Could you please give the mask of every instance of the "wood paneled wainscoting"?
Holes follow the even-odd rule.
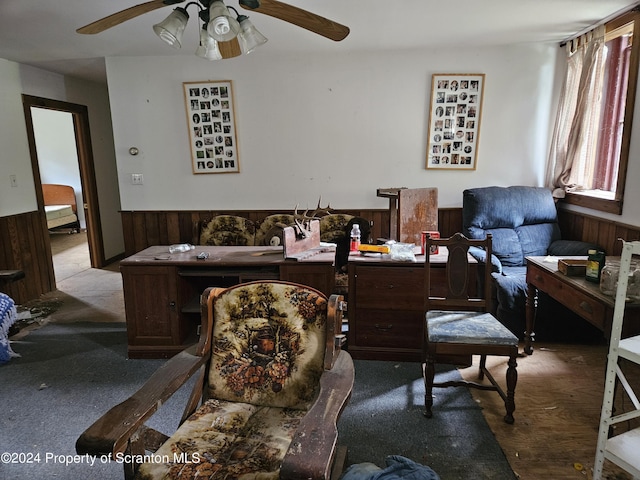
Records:
[[[169,212],[149,211],[121,211],[125,243],[125,255],[129,256],[150,246],[186,242],[191,242],[194,222],[209,219],[215,215],[228,214],[243,216],[257,223],[270,214],[279,213],[292,213],[291,211],[275,210],[258,210],[252,211],[173,211]],[[561,205],[558,216],[563,238],[592,242],[602,246],[607,255],[620,255],[621,245],[619,238],[631,241],[640,239],[640,226],[633,226],[565,209]],[[389,211],[385,209],[364,209],[362,210],[334,210],[335,213],[346,213],[363,217],[373,222],[371,234],[373,239],[389,237],[389,226],[390,218]],[[462,230],[462,207],[440,208],[438,212],[438,226],[442,237],[447,237]]]
[[[13,298],[16,303],[22,304],[30,300],[37,299],[41,295],[55,289],[55,279],[51,257],[51,251],[46,226],[39,212],[35,211],[0,218],[0,270],[22,270],[25,274],[24,278],[11,283],[0,285],[0,289]]]
[[[130,256],[150,246],[157,245],[166,245],[191,242],[193,237],[193,225],[199,221],[206,221],[217,215],[235,215],[247,218],[258,224],[267,216],[273,214],[294,213],[290,210],[260,210],[250,211],[246,210],[210,211],[121,211],[125,248],[125,256]],[[374,240],[378,238],[389,238],[390,213],[387,209],[336,210],[331,209],[332,213],[340,213],[349,214],[365,218],[372,222],[371,236]],[[449,236],[459,231],[462,227],[462,219],[461,208],[439,209],[438,217],[439,227],[442,236]]]
[[[640,226],[633,226],[577,212],[564,209],[560,207],[558,214],[560,227],[563,238],[567,239],[587,241],[602,246],[607,256],[620,256],[622,248],[622,242],[618,240],[621,238],[627,241],[640,240]]]
[[[26,278],[2,286],[3,290],[14,298],[17,303],[25,303],[55,289],[55,279],[51,259],[46,224],[38,212],[34,211],[0,218],[0,270],[23,270]],[[122,211],[121,215],[125,244],[124,256],[130,256],[150,246],[186,242],[192,239],[194,221],[207,220],[218,214],[237,214],[258,222],[271,213],[292,213],[283,210],[230,211]],[[619,255],[621,247],[620,237],[630,241],[640,239],[640,226],[632,226],[560,208],[559,215],[560,225],[564,238],[594,242],[602,246],[607,255]],[[360,210],[333,210],[337,213],[346,213],[361,216],[372,221],[372,238],[387,238],[389,234],[389,211],[385,209],[364,209]],[[440,208],[438,214],[439,230],[444,238],[462,230],[462,208]]]

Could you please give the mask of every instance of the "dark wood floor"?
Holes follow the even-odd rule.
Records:
[[[592,475],[602,401],[607,348],[605,344],[593,345],[544,343],[535,345],[534,355],[519,358],[516,397],[515,425],[509,425],[503,422],[504,404],[495,392],[473,390],[472,395],[483,408],[485,417],[501,446],[514,472],[523,480],[555,479],[591,479]],[[632,477],[606,461],[604,479],[628,480]],[[625,364],[624,368],[631,384],[640,388],[640,370],[637,365]],[[487,361],[501,380],[506,369],[506,359],[495,358]],[[619,392],[616,401],[616,409],[624,409],[632,403]],[[469,379],[476,376],[477,369],[473,367],[462,371],[464,377]],[[626,430],[629,426],[622,423],[619,428]]]

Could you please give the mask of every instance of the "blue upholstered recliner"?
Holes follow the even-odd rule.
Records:
[[[468,238],[477,239],[484,238],[488,232],[493,236],[492,248],[493,252],[491,261],[495,286],[494,312],[497,318],[515,334],[522,338],[525,327],[525,306],[527,290],[526,277],[526,257],[549,255],[560,256],[587,255],[589,248],[599,248],[592,244],[580,241],[562,240],[557,218],[556,204],[550,192],[547,188],[522,186],[502,187],[493,186],[469,189],[463,191],[463,232]],[[471,253],[481,262],[486,262],[484,252],[476,250]]]

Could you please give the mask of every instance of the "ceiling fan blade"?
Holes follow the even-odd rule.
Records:
[[[145,3],[137,5],[113,14],[85,26],[77,29],[76,32],[82,34],[95,34],[100,33],[108,29],[141,15],[166,6],[184,2],[184,0],[152,0]]]
[[[310,12],[291,5],[274,0],[259,0],[257,7],[255,6],[256,2],[251,0],[240,0],[240,6],[246,9],[277,18],[315,33],[335,41],[342,41],[350,32],[349,28],[345,26]]]
[[[236,57],[242,55],[242,51],[237,37],[227,42],[218,42],[218,47],[223,58],[226,59]]]

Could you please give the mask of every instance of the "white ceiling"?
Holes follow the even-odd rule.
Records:
[[[352,52],[391,49],[437,48],[510,44],[528,42],[559,42],[639,2],[628,0],[458,0],[454,2],[443,0],[291,0],[287,2],[351,27],[351,34],[341,42],[334,42],[279,20],[240,8],[235,0],[227,3],[246,15],[270,41],[251,55],[270,55],[282,52]],[[189,7],[191,17],[180,51],[176,51],[159,40],[150,27],[165,18],[174,7],[166,7],[143,15],[96,35],[79,35],[75,29],[143,1],[137,0],[0,0],[0,57],[52,71],[97,81],[105,81],[104,57],[114,56],[193,55],[199,38],[195,7]]]

